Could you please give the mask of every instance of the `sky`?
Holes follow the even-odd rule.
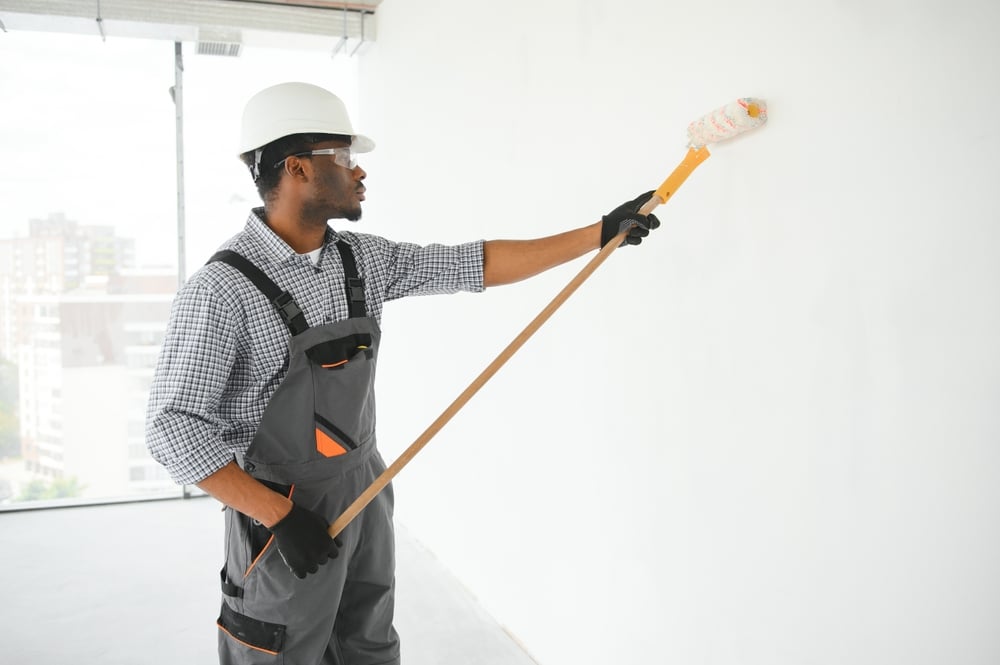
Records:
[[[0,238],[26,234],[28,220],[60,213],[84,225],[113,225],[121,236],[136,238],[139,266],[177,266],[178,219],[175,108],[169,91],[175,82],[173,42],[60,33],[0,32],[0,145],[4,146],[0,169],[0,185],[5,211],[0,223]],[[195,54],[193,44],[185,42],[183,82],[186,256],[185,274],[202,263],[218,245],[242,228],[248,209],[260,203],[244,167],[236,157],[240,116],[244,102],[259,89],[284,80],[302,80],[322,84],[338,93],[352,111],[357,108],[356,62],[344,54],[335,58],[324,52],[246,48],[239,58]]]

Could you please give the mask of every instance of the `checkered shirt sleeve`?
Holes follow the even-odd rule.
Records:
[[[289,332],[267,299],[240,273],[227,264],[215,262],[202,267],[182,287],[175,298],[151,387],[147,410],[146,441],[152,457],[163,465],[177,484],[194,484],[211,475],[249,447],[267,404],[286,372]],[[243,232],[222,246],[244,255],[295,298],[311,326],[342,320],[349,316],[342,267],[334,242],[341,237],[352,247],[364,282],[368,315],[380,320],[384,302],[408,296],[483,290],[482,241],[453,246],[398,243],[374,235],[329,231],[318,265],[313,265],[307,257],[297,255],[261,221],[255,210]]]

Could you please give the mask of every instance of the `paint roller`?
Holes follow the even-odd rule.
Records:
[[[365,490],[327,529],[331,537],[336,537],[406,465],[524,344],[607,258],[620,245],[629,230],[625,230],[606,244],[562,290],[472,382],[418,438],[381,474]],[[697,166],[710,156],[707,145],[727,140],[763,125],[767,120],[767,109],[765,101],[755,98],[740,98],[690,123],[687,130],[688,142],[687,153],[681,162],[641,208],[640,212],[647,215],[658,206],[669,200]]]
[[[639,210],[643,214],[649,214],[654,208],[668,200],[693,171],[700,164],[710,156],[707,145],[727,140],[763,125],[767,120],[767,106],[763,100],[755,98],[740,98],[690,123],[687,129],[688,143],[688,151],[682,161],[656,191],[654,196]]]

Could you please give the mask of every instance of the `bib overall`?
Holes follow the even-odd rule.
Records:
[[[393,493],[390,485],[338,536],[342,544],[339,556],[320,566],[318,572],[299,580],[285,565],[267,528],[235,510],[226,508],[226,560],[222,575],[223,600],[218,624],[220,664],[342,665],[376,665],[399,663],[398,637],[392,625],[394,602],[394,572]],[[252,477],[332,522],[386,468],[375,444],[374,378],[381,331],[376,321],[366,315],[363,286],[349,245],[337,242],[344,267],[350,315],[347,320],[310,327],[293,299],[244,257],[226,250],[211,257],[239,269],[274,305],[291,331],[287,374],[269,401],[248,451],[236,459]]]

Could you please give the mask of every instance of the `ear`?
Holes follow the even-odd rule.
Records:
[[[311,164],[307,161],[290,155],[285,161],[284,167],[285,173],[297,181],[305,182],[311,179]]]

